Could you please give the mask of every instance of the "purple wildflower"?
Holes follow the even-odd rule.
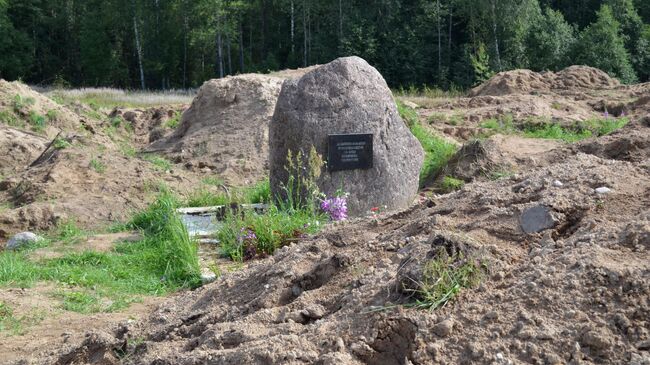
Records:
[[[329,214],[331,220],[336,221],[341,221],[347,219],[347,201],[344,195],[343,197],[338,197],[330,198],[326,199],[321,202],[321,209],[325,212]]]
[[[240,240],[244,241],[249,240],[255,240],[258,238],[257,237],[254,231],[250,229],[244,227],[240,230],[240,234],[239,236]]]
[[[605,119],[609,118],[609,114],[607,110],[604,112],[604,115]]]

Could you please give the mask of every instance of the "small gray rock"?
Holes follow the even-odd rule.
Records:
[[[557,180],[554,180],[553,182],[553,186],[558,187],[562,187],[564,185],[561,181]]]
[[[433,330],[435,334],[441,337],[445,337],[451,334],[451,333],[453,329],[454,323],[452,319],[447,319],[437,324],[433,327]]]
[[[550,208],[542,205],[537,205],[523,211],[519,219],[522,230],[526,233],[536,233],[554,227],[557,223]]]
[[[15,250],[28,245],[35,242],[42,240],[43,238],[31,232],[21,232],[12,237],[8,242],[5,249],[11,250]]]

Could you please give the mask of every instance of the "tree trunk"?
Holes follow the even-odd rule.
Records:
[[[224,76],[223,53],[222,44],[222,36],[221,21],[219,11],[217,8],[217,14],[215,27],[216,35],[215,43],[216,53],[216,62],[215,64],[216,68],[215,72],[219,78],[223,78]]]
[[[240,69],[240,73],[244,74],[244,48],[243,37],[244,39],[243,23],[244,22],[240,21],[239,27],[239,55]]]
[[[491,1],[492,9],[493,30],[494,40],[495,50],[497,63],[498,71],[501,71],[502,68],[500,55],[498,37],[497,28],[496,7],[496,1],[498,0],[493,0]]]
[[[303,67],[307,67],[308,65],[307,56],[308,48],[307,50],[308,44],[307,23],[307,17],[306,0],[303,0],[303,54]]]
[[[136,16],[136,12],[135,1],[132,2],[133,8],[133,21],[135,40],[139,66],[140,75],[141,89],[145,91],[145,82],[143,64],[143,52],[141,44],[137,21]]]
[[[187,34],[189,30],[188,22],[187,7],[187,2],[183,0],[183,30],[184,28],[183,35],[183,67],[182,84],[183,89],[186,89],[187,79]]]
[[[339,30],[339,46],[342,42],[343,38],[343,27],[342,8],[342,0],[339,0]]]
[[[226,74],[231,75],[232,73],[232,63],[230,38],[229,33],[226,33],[226,45],[227,53],[228,69],[228,73]]]
[[[436,4],[437,10],[436,9],[437,19],[437,28],[438,48],[438,82],[440,83],[442,79],[441,58],[441,13],[440,0],[437,0]]]
[[[291,5],[290,3],[291,9],[291,21],[290,28],[291,48],[291,52],[292,56],[294,55],[295,51],[295,41],[294,43],[295,37],[295,25],[294,4],[294,0],[291,0]]]

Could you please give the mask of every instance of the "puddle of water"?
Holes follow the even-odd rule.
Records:
[[[224,225],[213,215],[198,215],[182,214],[181,219],[188,231],[190,237],[205,237],[212,236],[218,232],[218,230]]]

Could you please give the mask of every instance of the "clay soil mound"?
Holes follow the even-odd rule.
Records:
[[[148,150],[162,153],[177,162],[184,163],[186,167],[203,169],[207,168],[217,173],[228,182],[254,182],[264,177],[268,168],[268,125],[272,117],[283,80],[280,78],[250,74],[209,81],[202,86],[192,104],[183,114],[180,126],[168,137],[159,140],[150,145]]]
[[[19,82],[10,82],[0,79],[0,111],[12,116],[20,121],[24,121],[27,127],[29,124],[29,120],[36,116],[42,117],[45,122],[44,134],[48,136],[52,137],[62,130],[80,128],[82,118],[78,115],[47,97],[35,91],[28,86]]]
[[[470,96],[500,96],[514,94],[547,93],[556,90],[576,90],[585,89],[594,90],[611,89],[620,85],[619,81],[609,76],[604,72],[596,68],[585,66],[571,66],[557,73],[551,72],[543,72],[539,73],[528,70],[515,70],[498,73],[485,83],[471,90]]]
[[[156,141],[172,133],[175,126],[169,123],[179,120],[181,113],[188,109],[185,104],[180,106],[163,106],[147,108],[114,108],[108,116],[111,119],[120,118],[128,122],[133,129],[133,141],[139,146],[145,146],[152,142]]]
[[[253,262],[240,271],[224,274],[214,283],[169,300],[142,322],[122,323],[113,330],[91,332],[34,361],[50,363],[199,364],[377,364],[490,363],[583,364],[626,363],[641,364],[650,360],[650,263],[647,258],[650,245],[650,170],[641,163],[607,159],[566,149],[564,158],[534,171],[493,181],[473,182],[458,192],[424,201],[406,211],[376,220],[367,219],[331,226],[321,233],[282,249],[269,258]],[[399,306],[414,302],[425,264],[444,252],[483,262],[481,284],[462,291],[455,300],[434,311]],[[550,218],[548,229],[526,235],[521,226],[529,209],[546,212]],[[594,189],[605,186],[611,189],[610,194],[600,195]]]

